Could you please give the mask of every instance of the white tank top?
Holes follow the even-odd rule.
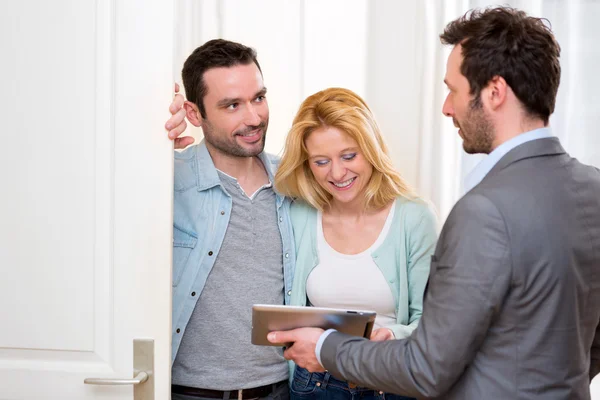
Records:
[[[390,287],[382,273],[373,260],[371,255],[384,241],[388,233],[394,215],[395,201],[390,210],[383,228],[375,242],[367,249],[359,254],[349,255],[340,253],[333,249],[326,241],[323,234],[322,221],[322,213],[318,211],[317,220],[317,245],[319,264],[312,270],[307,280],[307,296],[311,305],[318,307],[324,307],[373,310],[377,312],[375,328],[390,326],[396,323],[396,310],[394,298]]]

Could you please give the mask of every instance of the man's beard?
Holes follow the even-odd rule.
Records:
[[[251,126],[235,132],[232,137],[231,141],[227,140],[228,136],[220,132],[215,132],[215,128],[205,119],[202,128],[206,142],[222,153],[230,156],[239,157],[253,157],[258,155],[264,150],[268,120],[262,122],[256,126]],[[250,149],[244,147],[238,144],[235,140],[235,136],[245,134],[257,129],[261,129],[262,133],[260,141],[256,144],[252,144]]]
[[[466,153],[471,154],[483,153],[488,154],[493,150],[493,142],[495,138],[495,131],[492,123],[484,112],[479,96],[470,101],[468,113],[462,122],[458,123],[458,121],[454,120],[455,124],[458,125],[461,130],[463,138],[463,148]]]

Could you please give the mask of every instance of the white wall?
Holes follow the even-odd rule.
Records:
[[[419,2],[393,1],[375,1],[369,3],[367,65],[367,88],[365,98],[375,115],[388,144],[395,164],[405,178],[414,185],[418,186],[419,151],[420,143],[421,103],[418,99],[421,91],[421,70],[420,53],[423,40],[420,27],[423,16],[423,7]],[[412,17],[398,18],[403,15]]]

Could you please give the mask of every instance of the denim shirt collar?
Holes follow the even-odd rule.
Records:
[[[205,144],[205,140],[202,140],[196,147],[196,158],[197,166],[196,170],[197,190],[202,191],[218,186],[222,188],[220,179],[218,175],[217,170]],[[263,151],[258,156],[265,168],[270,182],[274,182],[275,171],[279,160],[275,157],[270,157],[267,153]],[[285,198],[275,191],[276,197],[277,207],[280,207]]]

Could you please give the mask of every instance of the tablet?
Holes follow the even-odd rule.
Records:
[[[252,334],[251,343],[257,345],[280,346],[290,345],[285,343],[272,343],[267,340],[267,334],[272,331],[288,330],[303,327],[316,327],[324,329],[334,329],[350,335],[369,338],[373,327],[377,312],[364,310],[352,310],[316,307],[255,304],[252,308]]]

